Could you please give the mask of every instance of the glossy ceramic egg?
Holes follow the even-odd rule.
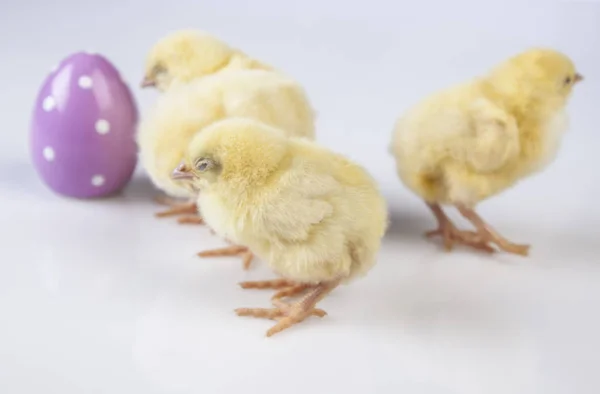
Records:
[[[138,111],[132,94],[115,67],[104,56],[83,52],[72,55],[62,61],[55,70],[48,75],[40,88],[35,104],[30,133],[30,145],[33,162],[38,174],[51,189],[60,194],[78,198],[91,198],[113,194],[124,188],[131,178],[137,163],[137,146],[135,140]]]

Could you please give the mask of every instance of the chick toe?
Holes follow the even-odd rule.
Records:
[[[280,319],[286,317],[291,314],[291,306],[287,304],[283,303],[282,305],[277,307],[271,308],[237,308],[235,311],[238,316],[245,317],[251,317],[273,319]],[[310,315],[318,317],[323,317],[327,315],[327,314],[324,310],[316,308],[312,308],[302,319],[303,320]]]
[[[243,260],[243,269],[248,270],[255,255],[246,247],[239,245],[233,245],[228,247],[203,251],[196,254],[200,257],[215,257],[232,256],[236,256],[241,255]]]
[[[170,207],[166,210],[158,212],[154,215],[157,217],[164,217],[185,214],[194,215],[198,215],[197,211],[197,207],[195,202],[184,202],[173,199],[168,197],[162,196],[156,196],[155,201],[160,204]]]
[[[528,256],[530,245],[512,243],[498,233],[493,227],[488,224],[471,208],[466,207],[462,205],[457,205],[459,212],[475,226],[478,232],[485,241],[497,245],[502,250],[506,252],[523,256]]]
[[[204,221],[202,217],[198,215],[186,215],[179,218],[177,219],[178,223],[183,224],[204,224]]]
[[[238,308],[234,310],[238,316],[246,316],[260,318],[265,318],[272,319],[282,317],[283,313],[280,309],[276,308]]]
[[[247,281],[239,283],[242,288],[247,289],[279,289],[292,287],[298,285],[298,283],[294,281],[286,279],[272,279],[274,280],[254,281]]]
[[[266,336],[270,337],[280,332],[289,328],[294,325],[303,321],[310,316],[324,317],[327,313],[319,309],[312,308],[304,308],[295,304],[290,306],[286,314],[278,320],[278,322],[267,331]]]
[[[181,201],[164,195],[158,195],[154,197],[154,202],[158,204],[168,206],[172,206],[181,203]]]
[[[273,305],[280,310],[286,315],[292,314],[296,310],[300,310],[303,308],[298,306],[301,303],[294,304],[290,304],[283,301],[274,297],[273,296],[272,303]],[[319,308],[314,308],[314,305],[307,313],[306,318],[310,315],[316,316],[321,318],[327,315],[327,312]]]
[[[432,238],[436,236],[442,236],[444,243],[444,249],[447,251],[452,251],[454,243],[454,238],[452,235],[454,225],[449,224],[440,225],[437,229],[425,232],[425,236],[428,238]]]
[[[248,250],[244,253],[242,254],[243,258],[243,268],[244,270],[248,270],[254,257],[254,254]]]
[[[272,296],[272,300],[279,300],[282,298],[298,296],[300,294],[301,294],[312,287],[307,284],[297,284],[280,290]]]

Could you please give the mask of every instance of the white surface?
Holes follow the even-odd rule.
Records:
[[[59,1],[3,5],[0,14],[2,132],[0,136],[0,227],[3,257],[0,261],[0,393],[78,393],[304,393],[513,394],[596,394],[600,392],[600,258],[599,160],[600,130],[597,119],[600,96],[600,5],[589,3],[508,7],[463,4],[395,6],[392,2],[370,1],[368,7],[340,2],[210,1],[153,2],[109,0],[94,2]],[[237,281],[273,277],[261,263],[245,274],[236,259],[199,260],[195,251],[224,244],[201,227],[178,226],[171,220],[154,219],[153,189],[140,173],[118,199],[80,202],[52,195],[33,172],[28,153],[28,124],[37,87],[54,64],[74,50],[89,49],[109,56],[133,87],[143,112],[157,94],[138,90],[145,50],[168,30],[190,26],[205,28],[303,81],[319,112],[319,141],[362,162],[382,182],[394,219],[377,266],[367,278],[338,290],[320,304],[330,315],[321,320],[315,318],[266,340],[264,333],[273,322],[234,316],[236,306],[268,306],[270,292],[240,290]],[[426,93],[484,71],[507,56],[535,44],[554,46],[571,54],[587,80],[576,88],[570,107],[572,126],[557,161],[545,172],[481,206],[480,213],[513,241],[533,243],[531,257],[483,256],[462,248],[449,255],[420,235],[435,224],[426,208],[399,184],[386,149],[395,116]]]

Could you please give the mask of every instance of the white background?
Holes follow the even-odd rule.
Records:
[[[600,5],[591,3],[564,3],[540,6],[396,3],[389,1],[348,2],[307,0],[295,3],[275,0],[231,1],[83,1],[67,0],[9,2],[0,5],[0,103],[2,124],[0,141],[0,393],[113,393],[302,393],[511,394],[595,394],[600,392],[600,216],[599,199],[600,135]],[[205,29],[297,78],[306,88],[319,113],[318,140],[360,162],[376,176],[389,202],[393,221],[377,265],[365,279],[339,289],[320,304],[330,314],[322,320],[314,318],[268,339],[263,335],[273,322],[234,316],[234,307],[268,306],[270,292],[240,290],[237,281],[273,277],[261,262],[246,274],[237,259],[202,260],[194,256],[198,250],[224,244],[202,227],[178,226],[172,219],[155,220],[154,191],[141,170],[120,197],[96,201],[78,201],[56,196],[43,185],[32,168],[28,150],[28,133],[34,98],[49,69],[75,50],[93,50],[106,55],[129,81],[143,113],[156,98],[156,92],[138,90],[145,54],[153,42],[171,30],[189,27]],[[491,257],[460,248],[449,255],[420,235],[435,225],[425,206],[399,183],[386,150],[395,117],[425,94],[486,71],[500,60],[533,45],[553,46],[571,56],[586,79],[576,88],[570,104],[572,124],[557,161],[544,173],[481,205],[479,212],[509,239],[534,245],[528,258],[500,254]]]

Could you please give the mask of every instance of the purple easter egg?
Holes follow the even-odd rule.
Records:
[[[103,56],[82,52],[67,57],[45,80],[39,91],[35,104],[30,133],[30,147],[34,165],[39,175],[50,188],[60,194],[77,198],[92,198],[113,194],[124,188],[131,178],[137,163],[137,146],[135,140],[136,125],[138,120],[138,111],[131,91],[121,78],[115,67]]]

